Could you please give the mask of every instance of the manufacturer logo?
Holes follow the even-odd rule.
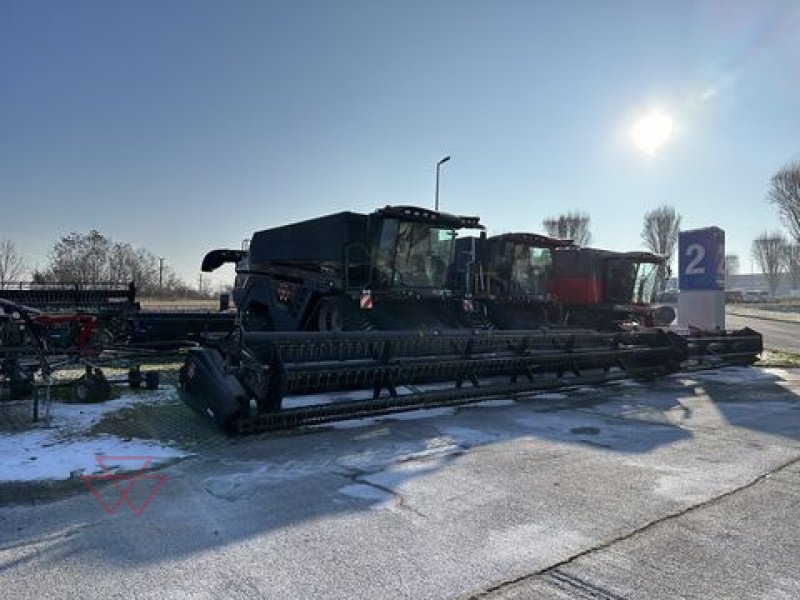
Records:
[[[137,517],[141,514],[166,480],[166,475],[145,472],[153,461],[153,457],[145,456],[118,456],[96,455],[96,461],[104,473],[89,475],[82,475],[82,479],[106,513],[112,515],[120,506],[125,501]],[[118,496],[112,504],[103,499],[96,485],[97,481],[111,481]],[[131,494],[137,484],[140,484],[140,489],[144,486],[149,487],[149,492],[138,504],[132,499]],[[123,464],[128,464],[138,470],[121,474],[114,474],[113,469]]]

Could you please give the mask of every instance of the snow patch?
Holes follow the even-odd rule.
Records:
[[[638,388],[643,387],[642,384],[636,381],[627,379],[618,380],[610,383],[615,386],[619,387]]]
[[[0,435],[0,481],[67,480],[73,474],[95,474],[104,472],[96,460],[97,455],[120,456],[153,457],[148,469],[187,455],[179,451],[153,442],[141,440],[122,440],[116,436],[106,435],[94,438],[83,438],[66,440],[58,439],[57,432],[50,430],[36,430],[34,431]],[[119,473],[125,470],[138,470],[143,463],[131,463],[129,468],[125,469],[125,461],[121,461]]]
[[[730,384],[734,384],[752,382],[767,379],[773,379],[775,375],[765,370],[753,367],[725,367],[725,368],[703,371],[699,371],[692,373],[692,379],[702,381]]]
[[[393,463],[413,461],[434,456],[443,456],[457,454],[464,452],[464,448],[454,444],[450,438],[434,438],[427,440],[422,440],[414,442],[394,443],[382,445],[352,454],[342,456],[336,459],[336,464],[340,467],[358,470],[364,472],[373,472],[381,469]]]
[[[593,394],[601,392],[597,387],[591,386],[586,386],[580,385],[582,386],[577,386],[569,390],[574,393],[583,394]]]
[[[512,399],[491,399],[473,403],[468,406],[475,407],[486,407],[490,408],[499,407],[503,407],[513,405],[517,403]]]
[[[544,432],[551,438],[555,434],[559,439],[571,440],[575,439],[573,430],[590,428],[602,431],[609,429],[608,423],[601,419],[588,415],[579,414],[574,412],[557,413],[545,412],[538,412],[531,415],[521,415],[514,418],[514,422],[523,427]]]
[[[568,399],[568,395],[563,393],[557,393],[548,392],[544,393],[539,393],[534,395],[534,398],[540,400],[563,400]]]
[[[458,426],[443,425],[436,427],[441,433],[451,438],[457,445],[469,447],[482,445],[494,442],[504,437],[499,434]]]
[[[353,419],[342,421],[335,422],[330,425],[335,429],[351,429],[356,428],[367,427],[376,424],[376,418],[362,418],[360,419]]]
[[[432,456],[423,460],[419,460],[411,462],[405,462],[393,465],[384,470],[363,476],[361,479],[367,482],[383,488],[395,491],[399,488],[401,484],[411,479],[416,479],[429,473],[435,472],[446,466],[447,462],[447,456]]]
[[[275,484],[319,475],[323,473],[335,471],[337,465],[331,457],[315,457],[304,460],[290,460],[279,463],[265,464],[261,462],[254,462],[244,463],[246,470],[233,473],[209,477],[204,480],[202,484],[203,488],[211,494],[218,497],[230,500],[237,500],[243,498],[248,498],[257,492],[259,488]]]
[[[285,398],[283,402],[283,408],[298,408],[321,405],[327,405],[368,399],[372,397],[373,392],[370,390],[357,390],[350,392],[344,392],[328,394],[314,394],[294,396]]]
[[[403,421],[418,420],[422,419],[453,415],[455,413],[455,409],[450,407],[440,407],[442,408],[422,409],[396,413],[379,417],[383,420],[392,420]]]
[[[86,436],[84,432],[107,415],[123,409],[143,404],[157,404],[178,401],[176,387],[165,386],[158,390],[124,394],[118,398],[97,404],[67,404],[53,401],[50,408],[51,428],[9,433],[0,433],[0,481],[66,480],[72,476],[104,473],[96,458],[103,455],[110,456],[153,457],[148,468],[187,456],[184,452],[156,442],[136,439],[124,439],[114,435]],[[140,461],[120,461],[119,472],[137,470],[143,465]]]
[[[145,392],[124,394],[117,398],[102,403],[90,404],[71,404],[56,402],[52,402],[50,412],[52,425],[64,431],[73,431],[87,429],[98,422],[106,415],[120,410],[142,404],[147,405],[165,403],[171,401],[179,402],[175,386],[165,386],[158,390]]]
[[[435,457],[442,457],[464,453],[464,448],[456,444],[447,444],[432,447],[422,451],[416,452],[404,456],[399,460],[406,461],[411,461]]]

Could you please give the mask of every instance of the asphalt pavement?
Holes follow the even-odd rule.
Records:
[[[86,489],[49,503],[20,502],[0,507],[0,590],[8,598],[472,598],[798,598],[800,588],[800,371],[733,368],[678,376],[647,384],[632,382],[453,409],[440,409],[341,424],[307,433],[224,440],[161,472],[163,483],[138,517],[123,501],[110,516]],[[158,481],[141,479],[121,489],[140,508]],[[99,491],[110,506],[123,495],[110,483]]]
[[[764,339],[764,344],[767,349],[793,353],[800,353],[800,322],[782,321],[753,317],[748,317],[726,314],[726,328],[733,328],[749,327],[761,333]]]

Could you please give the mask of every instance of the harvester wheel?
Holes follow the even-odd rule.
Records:
[[[87,368],[86,373],[72,383],[72,402],[79,403],[97,403],[107,401],[111,396],[111,387],[100,369],[93,369]]]
[[[145,386],[147,390],[157,390],[159,386],[160,379],[160,375],[158,371],[147,371],[145,374]]]
[[[359,331],[369,331],[374,330],[375,326],[368,315],[370,311],[358,309],[352,302],[346,298],[337,296],[330,296],[322,299],[317,306],[317,327],[320,332]]]
[[[322,298],[318,306],[317,315],[317,322],[319,331],[326,332],[332,332],[343,331],[346,329],[345,318],[345,313],[346,307],[342,298],[334,297]]]
[[[272,331],[275,329],[273,321],[269,313],[267,308],[255,303],[255,304],[244,313],[244,326],[247,331]]]

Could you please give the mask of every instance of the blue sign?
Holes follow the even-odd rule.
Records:
[[[679,232],[679,290],[725,290],[725,235],[722,229],[715,227],[705,228]]]

